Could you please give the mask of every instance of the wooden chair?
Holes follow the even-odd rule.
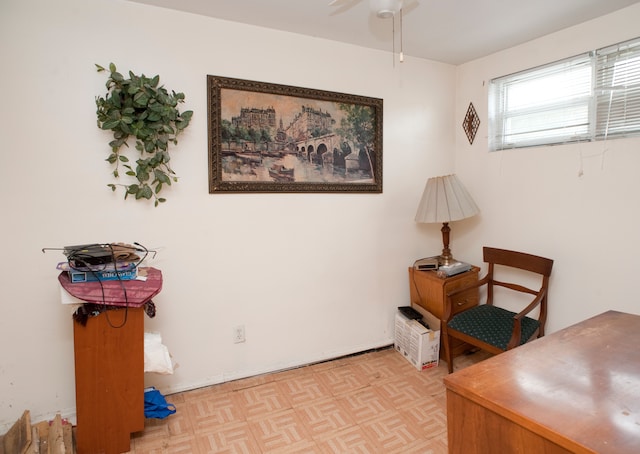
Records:
[[[442,328],[442,337],[449,373],[453,372],[453,357],[451,347],[451,338],[456,338],[483,350],[496,354],[512,349],[529,341],[543,336],[547,313],[547,300],[549,280],[554,260],[520,252],[484,247],[483,252],[484,261],[489,265],[486,276],[473,284],[456,290],[448,294],[444,310],[444,322]],[[533,299],[526,297],[526,307],[517,313],[494,305],[495,287],[499,286],[523,294],[533,295]],[[486,285],[486,303],[452,315],[452,302],[455,295],[473,288],[481,288]],[[525,271],[532,277],[540,280],[541,285],[538,291],[517,283],[505,282],[493,279],[497,266]],[[539,307],[537,319],[530,312]],[[514,275],[500,268],[500,274]]]

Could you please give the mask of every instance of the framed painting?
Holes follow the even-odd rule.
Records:
[[[208,97],[209,193],[236,192],[338,192],[382,193],[382,99],[268,83],[208,75],[207,80]]]

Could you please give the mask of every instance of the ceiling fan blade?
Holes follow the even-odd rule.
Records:
[[[405,0],[403,8],[402,7],[403,14],[406,14],[412,11],[419,6],[419,1],[417,0]]]
[[[330,15],[338,15],[352,8],[362,1],[360,0],[333,0],[328,4],[336,9]]]
[[[328,5],[329,6],[346,6],[353,5],[361,1],[362,0],[331,0]]]

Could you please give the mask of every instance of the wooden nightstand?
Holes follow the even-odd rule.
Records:
[[[418,305],[430,312],[444,323],[443,314],[447,294],[477,281],[480,269],[474,266],[471,270],[457,275],[445,278],[440,278],[435,271],[418,271],[409,266],[410,302]],[[453,302],[453,314],[477,305],[479,301],[478,289],[472,289],[456,296]],[[456,339],[452,339],[452,349],[454,357],[464,353],[470,346]],[[444,351],[441,341],[440,357],[444,359]]]

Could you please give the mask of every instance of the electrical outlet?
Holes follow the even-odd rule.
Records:
[[[245,329],[244,325],[239,325],[241,326],[236,326],[234,330],[234,343],[242,343],[246,341],[245,334]]]

